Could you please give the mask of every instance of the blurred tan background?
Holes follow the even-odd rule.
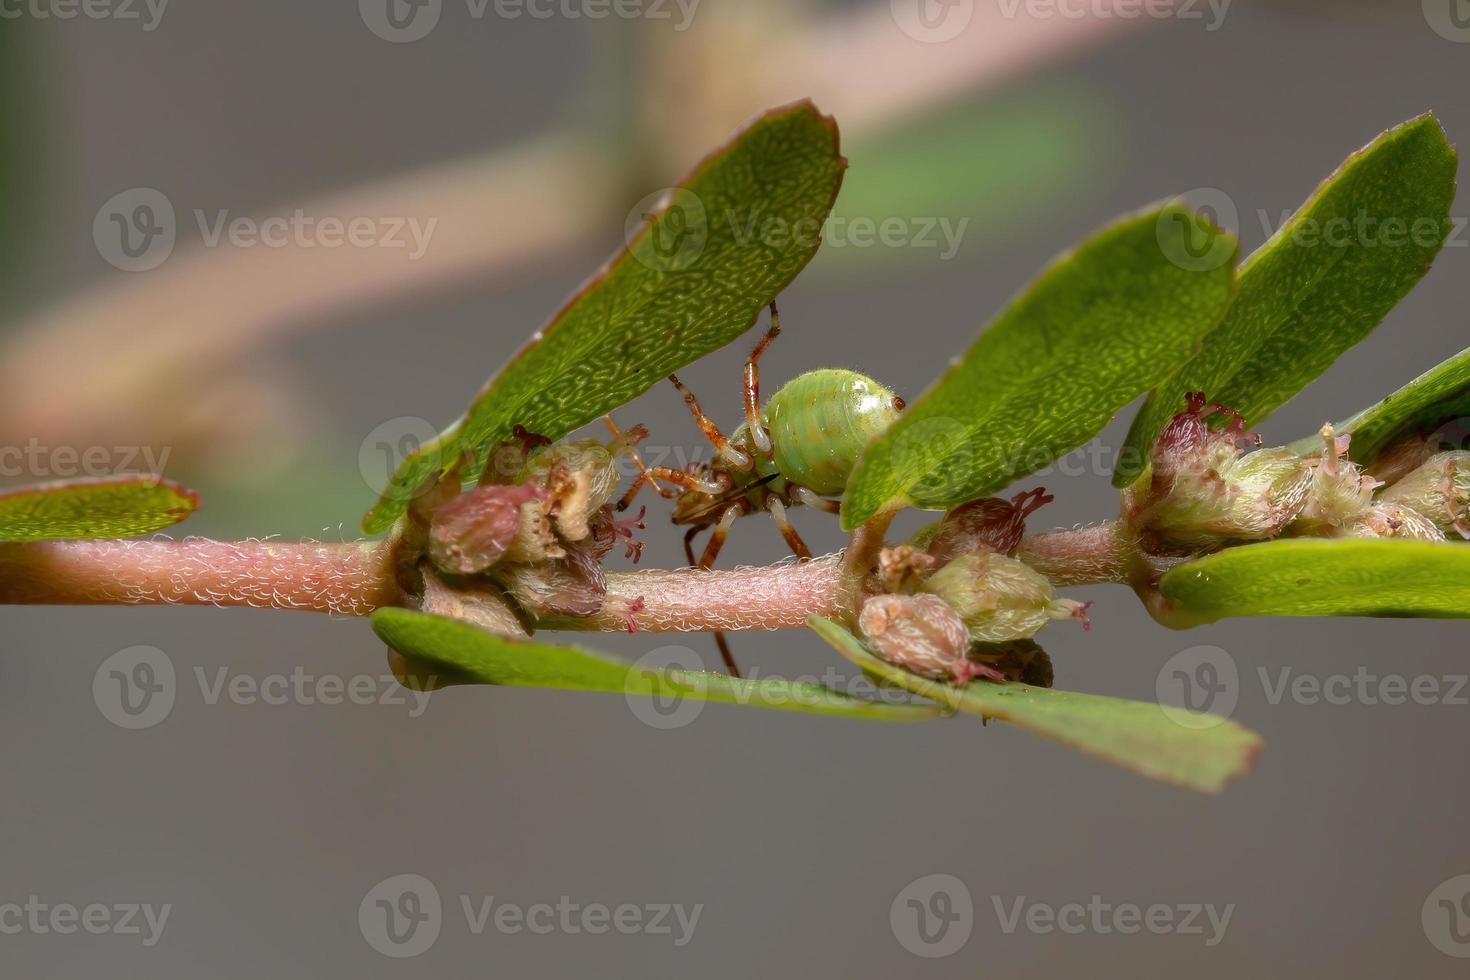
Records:
[[[1111,5],[1000,3],[643,3],[638,17],[592,16],[597,0],[483,7],[443,0],[431,31],[402,40],[434,7],[401,6],[398,29],[364,4],[171,4],[62,20],[31,1],[0,9],[0,63],[14,123],[0,134],[6,326],[0,340],[0,443],[39,446],[54,469],[57,447],[152,451],[167,475],[201,487],[206,507],[181,533],[353,537],[384,468],[375,446],[451,420],[491,372],[620,241],[627,213],[761,108],[808,93],[839,119],[850,164],[832,240],[781,301],[786,331],[761,366],[768,386],[817,365],[852,365],[913,397],[1047,259],[1114,215],[1185,191],[1227,201],[1249,249],[1349,153],[1389,126],[1432,108],[1456,141],[1470,133],[1464,90],[1470,43],[1448,4],[1179,3],[1130,19]],[[118,977],[1029,976],[1463,976],[1420,917],[1433,890],[1470,868],[1461,746],[1470,734],[1470,704],[1307,703],[1273,697],[1280,675],[1435,677],[1446,691],[1469,670],[1464,625],[1423,621],[1234,621],[1179,635],[1157,628],[1127,591],[1094,589],[1093,631],[1047,630],[1059,687],[1153,699],[1162,665],[1196,644],[1221,647],[1237,670],[1234,715],[1269,740],[1257,772],[1213,800],[1149,783],[998,725],[885,726],[711,706],[686,726],[659,731],[617,697],[459,688],[427,705],[270,703],[210,694],[220,677],[368,677],[387,696],[383,650],[365,622],[251,610],[7,609],[1,662],[0,963],[8,977]],[[1371,402],[1466,345],[1467,232],[1463,232],[1382,328],[1262,427],[1268,443],[1292,439]],[[434,220],[423,250],[206,245],[195,214],[259,220],[300,210],[310,218]],[[702,905],[693,935],[472,930],[460,902]],[[1089,904],[1233,908],[1221,941],[1193,934],[1008,929],[1000,908]],[[378,953],[358,914],[380,881],[402,873],[430,880],[443,902],[438,940],[411,959]],[[161,650],[177,676],[172,710],[143,728],[116,725],[93,686],[109,656],[140,644]],[[162,937],[8,932],[4,905],[169,903]],[[1037,525],[1100,520],[1116,510],[1105,466],[1127,427],[1125,412],[1090,451],[1034,480],[1058,495]],[[904,922],[906,888],[937,872],[957,878],[974,908],[954,953],[940,958]],[[131,272],[96,223],[135,215],[140,188],[160,194],[174,211],[175,245],[150,269]],[[848,674],[814,636],[789,632],[733,637],[743,664],[783,675]],[[673,456],[701,448],[677,395],[660,386],[617,414]],[[735,420],[744,341],[683,373],[717,419]],[[738,527],[722,562],[766,562],[782,555],[775,529],[754,519]],[[631,658],[682,639],[642,634],[583,639]],[[675,529],[654,522],[644,563],[681,564]],[[834,521],[802,512],[796,522],[815,548],[841,546]],[[862,222],[896,221],[890,244],[863,244]],[[713,666],[708,637],[681,638]],[[6,471],[4,483],[63,474]]]

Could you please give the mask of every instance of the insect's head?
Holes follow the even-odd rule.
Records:
[[[702,468],[698,474],[707,485],[707,489],[687,489],[676,498],[672,518],[674,524],[703,528],[716,524],[730,504],[743,504],[747,513],[750,508],[750,496],[753,491],[775,479],[775,474],[762,478],[752,479],[749,474],[733,473],[718,461],[711,466]]]

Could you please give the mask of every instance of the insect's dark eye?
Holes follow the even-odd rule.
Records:
[[[892,405],[895,410],[901,412],[906,408],[906,403],[902,397],[895,395],[892,400]]]

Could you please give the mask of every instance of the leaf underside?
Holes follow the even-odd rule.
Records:
[[[1336,433],[1352,435],[1348,453],[1355,462],[1370,463],[1380,451],[1401,436],[1430,434],[1447,422],[1456,422],[1470,417],[1470,348],[1438,365],[1371,407],[1335,425]],[[1453,431],[1444,431],[1439,449],[1468,449],[1463,440],[1470,432],[1463,426],[1456,426]],[[1321,436],[1314,434],[1292,443],[1291,448],[1304,456],[1322,451]]]
[[[1159,588],[1171,607],[1172,625],[1189,626],[1235,616],[1358,616],[1470,618],[1470,547],[1440,542],[1357,539],[1291,539],[1239,546],[1175,567],[1163,577]]]
[[[462,474],[467,481],[477,477],[491,449],[510,438],[515,425],[554,440],[632,400],[676,370],[731,342],[752,325],[761,311],[807,264],[820,242],[820,230],[834,202],[846,163],[840,153],[836,124],[806,101],[764,114],[696,168],[613,258],[595,274],[482,390],[463,418],[405,460],[362,526],[370,534],[388,528],[427,479],[447,472],[468,449],[474,461]]]
[[[1241,412],[1249,426],[1258,424],[1328,368],[1345,351],[1366,337],[1427,272],[1452,224],[1447,214],[1454,198],[1457,155],[1436,119],[1428,114],[1391,129],[1351,157],[1317,189],[1298,212],[1241,265],[1238,296],[1222,323],[1206,337],[1202,351],[1151,395],[1134,420],[1112,481],[1117,488],[1127,486],[1141,473],[1150,447],[1170,417],[1184,408],[1186,391],[1204,391],[1209,399]]]
[[[773,678],[741,679],[722,674],[673,668],[651,668],[630,664],[587,649],[506,639],[457,620],[398,608],[376,610],[371,620],[375,632],[393,649],[444,670],[444,675],[457,681],[493,685],[548,688],[670,698],[674,697],[874,720],[924,720],[941,715],[934,705],[872,702],[850,697],[817,684]]]
[[[939,510],[992,493],[1078,447],[1102,429],[1119,409],[1156,384],[1197,350],[1200,339],[1216,324],[1231,300],[1235,242],[1181,206],[1170,206],[1133,215],[1107,228],[1058,259],[993,321],[964,355],[881,436],[868,446],[847,487],[842,512],[843,527],[851,530],[880,511],[904,504]],[[1172,260],[1202,239],[1221,251],[1218,265],[1203,270]]]
[[[1178,709],[1170,711],[1204,719],[1208,724],[1193,728],[1176,721],[1157,704],[1047,689],[1020,684],[974,681],[961,687],[919,677],[873,656],[854,635],[829,620],[812,615],[807,624],[848,659],[868,673],[952,708],[1000,720],[1145,776],[1198,791],[1217,793],[1231,780],[1247,773],[1264,744],[1258,735],[1232,721],[1214,719]]]
[[[73,480],[33,486],[0,493],[0,540],[16,542],[50,540],[125,537],[155,532],[184,520],[198,508],[199,498],[192,490],[149,474],[82,480]]]

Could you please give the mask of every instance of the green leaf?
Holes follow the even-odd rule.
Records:
[[[1470,618],[1470,546],[1449,543],[1396,540],[1348,539],[1289,539],[1235,547],[1173,568],[1161,579],[1160,590],[1170,606],[1163,620],[1170,626],[1186,627],[1234,616],[1357,616]]]
[[[1247,773],[1264,744],[1261,737],[1235,722],[1180,708],[1165,709],[1158,704],[1041,688],[1022,684],[973,681],[961,687],[920,677],[873,656],[853,634],[827,619],[811,615],[807,624],[848,659],[870,674],[952,708],[1004,721],[1153,779],[1204,792],[1219,793],[1228,782]]]
[[[877,720],[924,720],[941,714],[933,705],[871,702],[849,697],[820,685],[774,678],[741,679],[722,674],[675,668],[652,668],[630,664],[587,649],[505,639],[458,620],[396,608],[376,610],[371,619],[374,630],[389,646],[401,653],[444,668],[448,676],[460,681],[509,686],[550,688],[691,699]]]
[[[183,521],[198,508],[199,498],[193,491],[173,482],[144,474],[50,483],[0,493],[0,541],[28,541],[122,537],[150,533]]]
[[[1434,116],[1425,115],[1388,131],[1346,161],[1266,243],[1241,265],[1239,296],[1220,326],[1209,335],[1200,354],[1153,393],[1133,421],[1113,483],[1124,488],[1142,472],[1153,442],[1170,417],[1184,408],[1186,391],[1204,391],[1210,400],[1240,411],[1250,426],[1259,423],[1329,367],[1343,352],[1366,337],[1425,274],[1452,225],[1447,213],[1454,197],[1457,155]]]
[[[854,528],[880,511],[905,504],[940,510],[991,493],[1046,465],[1095,436],[1118,410],[1157,383],[1196,351],[1200,339],[1219,319],[1231,299],[1234,241],[1182,207],[1170,206],[1133,215],[1107,228],[1056,261],[988,327],[966,353],[880,437],[867,447],[843,495],[843,528]],[[1204,269],[1183,260],[1201,240],[1218,256]]]
[[[604,268],[586,283],[479,394],[466,415],[403,462],[376,506],[363,520],[370,534],[388,528],[427,479],[447,471],[467,449],[476,455],[464,478],[476,478],[490,450],[510,437],[514,425],[555,440],[636,397],[681,367],[731,342],[752,325],[760,312],[804,267],[819,246],[821,229],[836,196],[846,162],[839,152],[837,126],[806,101],[765,114],[707,159],[683,182]]]
[[[1352,435],[1348,454],[1356,462],[1369,463],[1388,445],[1403,435],[1431,433],[1445,423],[1470,416],[1470,349],[1466,349],[1420,376],[1373,406],[1358,413],[1334,426],[1336,433]],[[1300,454],[1307,455],[1320,452],[1323,444],[1320,436],[1314,434],[1292,443],[1291,448]],[[1445,433],[1445,449],[1464,449],[1463,438],[1467,433],[1457,430]]]

